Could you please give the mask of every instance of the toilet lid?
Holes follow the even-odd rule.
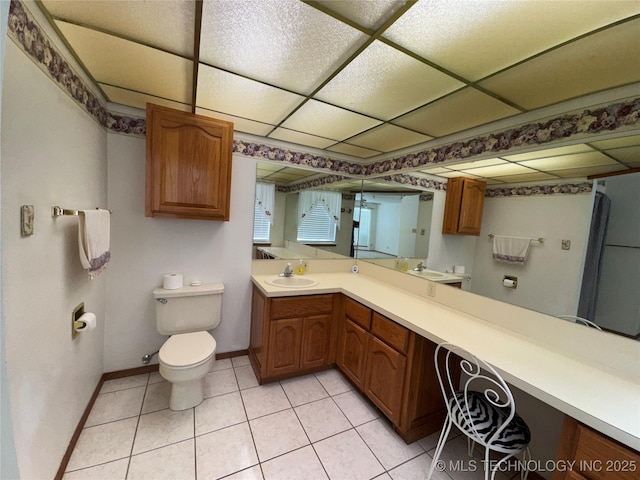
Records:
[[[177,367],[186,366],[196,364],[204,361],[215,352],[216,341],[207,331],[202,332],[197,332],[173,335],[164,343],[159,352],[159,358],[165,365]]]

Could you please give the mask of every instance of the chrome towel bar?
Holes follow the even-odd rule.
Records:
[[[536,241],[544,245],[545,239],[544,237],[540,237],[538,238],[530,238],[531,241]],[[496,235],[492,233],[487,236],[491,239],[493,239],[495,236]]]
[[[79,214],[79,210],[65,209],[59,206],[53,206],[52,209],[52,217],[65,216],[78,216]],[[110,214],[113,211],[109,210],[108,210]],[[95,208],[98,209],[100,208]]]

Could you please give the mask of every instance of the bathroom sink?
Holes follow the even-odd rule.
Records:
[[[443,278],[447,276],[447,274],[439,272],[427,270],[422,270],[424,271],[413,271],[414,274],[417,275],[425,277],[429,279],[439,279]]]
[[[311,277],[295,276],[289,277],[285,277],[275,276],[277,277],[272,277],[265,280],[266,283],[275,286],[279,287],[292,288],[302,288],[316,286],[319,282]]]

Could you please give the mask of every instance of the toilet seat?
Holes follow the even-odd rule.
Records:
[[[176,368],[194,367],[207,361],[212,357],[215,352],[216,346],[216,340],[206,331],[197,332],[173,335],[164,343],[159,352],[159,359],[161,363],[169,367]]]

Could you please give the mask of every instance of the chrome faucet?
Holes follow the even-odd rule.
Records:
[[[426,269],[426,267],[422,261],[418,263],[418,265],[414,268],[414,272],[415,271],[421,272]]]
[[[291,267],[291,263],[287,263],[287,264],[283,272],[283,273],[280,274],[280,276],[285,277],[292,277],[293,275],[293,271]]]

